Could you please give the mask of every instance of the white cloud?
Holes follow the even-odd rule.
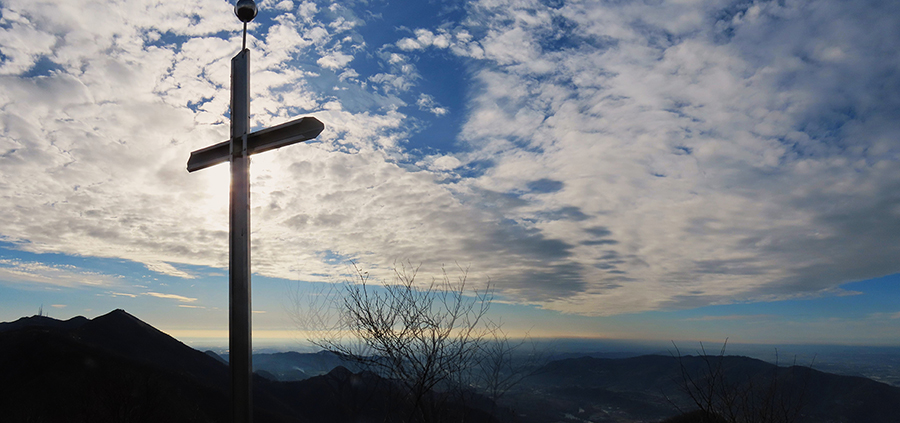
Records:
[[[556,11],[533,5],[483,2],[485,11],[479,22],[486,34],[479,42],[491,64],[477,74],[481,86],[464,133],[475,149],[472,159],[493,160],[496,165],[477,181],[478,186],[498,192],[524,192],[529,204],[504,211],[507,217],[548,237],[572,244],[564,261],[575,266],[579,287],[543,304],[562,311],[603,314],[671,307],[688,307],[745,300],[770,300],[827,291],[841,283],[896,272],[889,256],[897,253],[875,229],[898,228],[896,217],[884,213],[900,175],[884,166],[897,158],[864,152],[882,143],[886,126],[839,113],[847,108],[867,107],[877,117],[894,106],[864,96],[876,94],[860,82],[852,97],[830,96],[843,91],[838,81],[876,81],[887,64],[849,58],[837,66],[833,46],[823,63],[803,66],[795,52],[828,50],[813,46],[823,41],[856,46],[855,50],[882,49],[878,40],[894,36],[829,29],[844,6],[830,2],[811,16],[791,6],[764,11],[754,21],[722,33],[705,4],[619,7],[592,2],[567,5]],[[552,275],[529,294],[520,278],[501,282],[519,287],[522,298],[553,295]],[[534,192],[528,185],[543,179],[560,182],[553,192]],[[816,129],[832,118],[841,124],[840,135]],[[818,70],[827,63],[844,78],[822,77]],[[551,34],[563,45],[563,49],[545,47]],[[567,28],[556,28],[553,18],[567,22]],[[835,150],[834,143],[859,146]],[[854,249],[834,248],[845,243],[854,244]]]
[[[345,67],[353,58],[351,55],[345,54],[340,52],[336,52],[332,54],[321,58],[317,62],[319,65],[328,69],[335,70]]]
[[[439,106],[432,96],[422,93],[416,103],[421,110],[426,111],[433,114],[437,116],[441,116],[445,115],[450,112],[447,108]]]
[[[153,297],[167,299],[173,299],[180,302],[188,302],[188,303],[197,301],[197,298],[192,298],[178,295],[174,294],[168,294],[153,292],[147,292],[142,295],[152,296]]]
[[[893,320],[900,319],[900,312],[880,312],[876,313],[872,313],[867,316],[871,319],[878,320]]]
[[[292,1],[290,0],[283,0],[274,5],[274,8],[280,10],[284,11],[288,11],[292,10],[294,6]]]
[[[315,3],[311,1],[303,1],[298,8],[297,14],[301,17],[306,21],[311,21],[318,9]]]
[[[48,285],[62,287],[85,287],[112,286],[117,284],[116,279],[112,276],[97,272],[84,270],[72,265],[49,265],[42,263],[25,261],[14,259],[0,259],[0,281],[11,283],[26,284]]]
[[[816,5],[765,3],[725,9],[719,2],[610,3],[591,1],[548,7],[537,1],[473,1],[465,21],[416,30],[384,46],[368,46],[358,29],[366,23],[343,5],[318,6],[313,2],[270,2],[298,8],[251,32],[254,125],[272,125],[303,114],[319,117],[328,127],[317,141],[253,157],[253,271],[268,276],[327,281],[346,270],[323,257],[351,257],[368,270],[385,269],[396,259],[471,264],[475,279],[490,276],[506,297],[572,313],[607,314],[836,293],[840,283],[897,272],[898,203],[896,102],[885,88],[896,85],[896,13],[824,0]],[[228,4],[213,0],[180,4],[131,0],[109,5],[7,1],[2,5],[0,108],[0,234],[27,250],[135,260],[162,274],[190,277],[173,263],[227,267],[227,169],[223,166],[188,175],[184,168],[189,152],[227,138],[229,61],[241,42]],[[472,81],[463,110],[445,107],[414,86],[425,81],[416,67],[435,51],[460,57]],[[402,112],[409,105],[442,117],[465,117],[461,137],[470,151],[420,153],[407,144],[416,123]],[[0,267],[10,279],[41,284],[68,270],[9,263]],[[39,76],[23,76],[42,58],[56,66]],[[72,270],[62,284],[78,285],[80,272]],[[157,294],[184,302],[193,298]]]
[[[684,319],[686,321],[711,321],[734,320],[751,320],[755,321],[762,320],[771,320],[776,318],[777,316],[773,315],[760,314],[756,315],[726,315],[704,316],[696,318],[692,318]]]
[[[162,262],[149,262],[144,264],[148,269],[154,272],[176,277],[187,279],[193,279],[196,277],[191,274],[178,269],[168,263]]]
[[[183,170],[189,151],[220,141],[227,135],[228,58],[235,50],[235,41],[204,35],[199,29],[207,21],[203,5],[184,9],[185,17],[200,13],[197,23],[176,16],[180,7],[164,9],[151,5],[145,13],[164,13],[158,21],[166,23],[150,33],[201,34],[182,43],[146,46],[136,23],[122,19],[156,22],[140,13],[109,16],[97,27],[81,27],[77,18],[43,30],[48,37],[57,32],[85,44],[99,32],[119,35],[118,44],[106,54],[98,54],[91,48],[76,48],[61,42],[49,57],[62,68],[59,72],[35,78],[9,77],[2,80],[0,127],[4,179],[0,194],[13,199],[0,207],[10,214],[0,229],[10,240],[29,240],[22,248],[37,252],[62,252],[107,257],[121,257],[145,263],[149,270],[180,277],[191,277],[168,263],[226,265],[227,205],[227,170],[213,169],[191,176]],[[318,107],[317,98],[283,88],[300,86],[310,74],[281,65],[288,55],[308,46],[287,21],[271,26],[259,55],[254,54],[254,90],[281,100],[268,108],[266,97],[255,99],[255,118],[266,121],[288,115],[281,103],[312,110]],[[22,24],[56,22],[56,11],[31,2],[12,2],[4,5],[4,20],[18,15]],[[44,43],[17,44],[31,49],[31,56],[46,54]],[[313,42],[324,42],[329,33],[311,28]],[[375,117],[364,124],[376,132],[381,118]],[[368,132],[364,130],[351,138],[365,143]],[[123,8],[136,7],[136,2],[125,2]],[[17,36],[29,36],[24,29]],[[145,40],[160,40],[159,35]]]
[[[410,89],[413,85],[414,78],[407,77],[409,76],[386,73],[379,73],[370,77],[369,80],[374,83],[384,87],[387,92],[405,91]]]
[[[419,50],[433,46],[440,49],[448,48],[452,42],[452,36],[443,29],[436,34],[429,30],[420,28],[415,30],[415,38],[404,38],[398,41],[396,44],[399,48],[406,51]]]
[[[401,49],[407,51],[422,49],[424,46],[417,41],[411,38],[404,38],[397,42],[397,46]]]
[[[463,164],[456,158],[452,156],[441,156],[434,159],[431,165],[431,168],[441,171],[446,171],[456,169]]]
[[[25,72],[30,69],[41,56],[51,52],[51,47],[58,41],[54,35],[38,31],[28,22],[17,22],[22,16],[16,16],[12,19],[5,15],[0,23],[10,24],[9,28],[0,28],[0,45],[5,46],[3,55],[7,58],[0,69],[0,74],[17,74]]]

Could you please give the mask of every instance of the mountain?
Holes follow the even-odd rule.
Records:
[[[362,370],[357,364],[343,359],[336,354],[324,350],[317,353],[309,353],[289,352],[254,354],[252,358],[254,371],[262,374],[266,374],[270,380],[285,381],[296,381],[305,380],[315,376],[325,375],[340,366],[358,371]],[[228,354],[223,354],[220,358],[227,363]]]
[[[126,359],[149,366],[163,368],[176,373],[188,375],[199,380],[207,380],[216,385],[226,383],[228,375],[222,372],[224,367],[219,363],[211,361],[207,355],[186,345],[122,310],[115,310],[107,314],[93,319],[78,328],[73,333],[81,342],[93,347],[116,355],[121,358]]]
[[[3,332],[31,326],[38,327],[42,327],[48,329],[54,329],[65,330],[77,328],[90,321],[83,316],[79,316],[63,321],[44,316],[36,315],[29,317],[23,317],[13,322],[0,322],[0,332]]]
[[[185,345],[120,309],[91,320],[72,319],[78,324],[67,324],[47,318],[20,319],[0,333],[0,405],[5,421],[98,422],[111,421],[164,421],[221,422],[229,419],[228,367]],[[269,396],[264,379],[258,378],[254,401],[258,401],[257,420],[263,422],[295,422],[294,412]]]
[[[228,361],[226,360],[221,356],[215,352],[211,350],[208,350],[203,352],[217,361],[223,364],[227,365]]]
[[[0,324],[0,421],[93,422],[220,422],[229,420],[229,370],[222,357],[193,349],[120,309],[90,320],[80,317],[62,321],[38,315]],[[658,422],[695,408],[684,388],[694,382],[700,389],[719,386],[750,407],[769,401],[773,405],[801,406],[796,423],[894,423],[900,413],[900,389],[865,378],[833,375],[804,367],[778,367],[762,361],[740,356],[647,356],[620,358],[579,357],[549,362],[508,392],[498,406],[484,398],[470,393],[465,404],[449,402],[453,418],[470,422],[497,422],[488,413],[510,407],[517,415],[503,413],[503,421],[536,422]],[[350,371],[338,357],[325,352],[314,354],[286,353],[254,356],[258,369],[268,377],[254,376],[254,418],[257,423],[404,421],[410,410],[397,395],[403,392],[399,385],[368,372]],[[427,399],[439,404],[449,399],[435,394]],[[288,382],[271,380],[300,376],[306,380]]]
[[[230,422],[229,368],[221,360],[191,348],[122,310],[113,311],[93,319],[76,318],[64,321],[38,316],[0,325],[0,421],[22,422],[35,421],[58,422]],[[389,405],[398,403],[390,395],[397,392],[396,385],[371,373],[354,373],[341,366],[328,373],[299,382],[274,382],[254,374],[254,421],[258,423],[276,423],[354,421],[400,421],[410,410]],[[469,406],[455,405],[451,409],[468,417],[467,421],[489,423],[496,422],[485,413]]]
[[[684,389],[693,381],[701,389],[716,387],[747,409],[756,409],[768,404],[798,408],[797,423],[823,423],[840,422],[895,423],[900,412],[900,388],[863,378],[830,374],[799,366],[779,367],[763,361],[741,356],[686,356],[680,357],[652,355],[621,359],[607,359],[587,357],[554,361],[544,366],[508,395],[505,404],[516,409],[526,422],[563,421],[568,414],[572,419],[590,421],[627,421],[634,419],[657,421],[675,414],[678,409],[688,411],[696,408]]]

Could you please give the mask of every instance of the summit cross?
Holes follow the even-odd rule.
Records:
[[[231,162],[230,218],[229,241],[229,364],[232,382],[232,414],[234,423],[252,423],[252,387],[251,298],[249,156],[255,154],[315,138],[323,131],[324,125],[314,117],[305,117],[251,133],[249,115],[250,98],[249,91],[249,51],[246,47],[246,25],[257,15],[257,8],[253,0],[239,0],[235,6],[235,14],[244,23],[242,49],[231,61],[231,139],[191,152],[187,165],[188,173],[226,162]]]

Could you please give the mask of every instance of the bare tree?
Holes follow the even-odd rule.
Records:
[[[463,409],[446,405],[470,399],[476,389],[494,401],[521,379],[524,368],[513,364],[513,354],[523,343],[511,342],[500,326],[486,317],[495,294],[488,282],[482,289],[469,287],[467,270],[457,266],[460,274],[453,278],[443,267],[440,275],[423,284],[417,280],[419,267],[401,263],[393,269],[393,279],[388,283],[372,282],[367,273],[353,266],[354,280],[343,283],[336,290],[311,296],[305,309],[298,308],[295,315],[302,316],[302,326],[314,333],[309,340],[318,347],[338,354],[387,379],[396,385],[397,402],[408,421],[432,422],[463,419]],[[304,303],[300,298],[294,298],[295,306]]]
[[[491,323],[490,339],[481,344],[482,352],[477,371],[473,379],[482,392],[495,403],[500,401],[508,391],[533,374],[533,370],[545,364],[547,357],[545,353],[537,349],[533,343],[529,342],[528,335],[520,339],[511,338],[503,329],[501,324]]]
[[[800,367],[793,365],[787,368],[779,366],[777,351],[775,365],[769,374],[746,374],[742,376],[729,372],[725,364],[726,339],[719,353],[714,355],[708,354],[701,342],[699,369],[687,365],[676,344],[675,346],[681,379],[680,386],[695,407],[695,411],[684,414],[680,421],[702,423],[794,423],[800,418],[806,390],[809,372],[799,372]],[[807,377],[798,377],[798,373],[803,373]]]

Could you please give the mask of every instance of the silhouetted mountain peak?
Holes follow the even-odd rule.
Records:
[[[92,327],[103,327],[104,329],[125,330],[131,333],[135,331],[146,333],[159,334],[164,334],[150,325],[121,309],[116,309],[104,315],[91,319],[89,325]]]
[[[64,322],[40,316],[17,321],[21,329],[4,331],[0,335],[0,407],[3,413],[2,421],[48,421],[64,423],[87,421],[116,421],[123,418],[132,421],[224,421],[227,416],[220,405],[227,401],[228,368],[210,357],[188,347],[122,310],[117,310],[91,320],[81,317]]]
[[[137,321],[141,320],[127,312],[123,309],[115,309],[104,315],[99,316],[93,320],[111,317],[123,318]]]
[[[206,375],[214,374],[223,367],[222,363],[205,354],[190,347],[123,310],[118,309],[104,315],[94,318],[74,332],[75,336],[85,342],[121,356],[175,371]]]
[[[344,381],[350,378],[354,374],[350,370],[343,366],[337,366],[329,372],[327,374],[328,377],[341,381]]]
[[[112,350],[118,350],[128,353],[132,353],[144,350],[156,350],[160,348],[171,349],[174,343],[186,348],[189,348],[179,341],[153,327],[121,309],[118,309],[104,315],[96,317],[79,328],[77,334],[86,341],[106,347]]]

